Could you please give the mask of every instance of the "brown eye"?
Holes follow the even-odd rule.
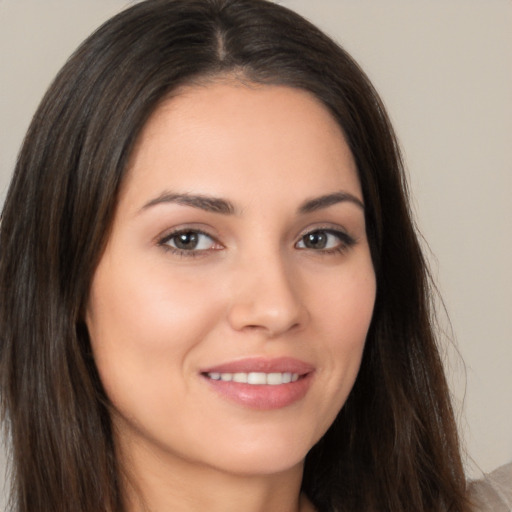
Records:
[[[320,231],[309,233],[302,238],[305,248],[314,249],[325,249],[328,241],[328,237],[327,233]]]
[[[354,245],[355,241],[352,237],[342,231],[327,229],[318,229],[303,235],[296,245],[297,248],[302,249],[306,249],[320,251],[331,251],[342,250]]]
[[[174,233],[166,237],[160,243],[160,244],[176,250],[189,252],[196,251],[205,251],[214,248],[216,242],[208,235],[199,231],[191,230],[187,230]]]
[[[182,233],[178,234],[173,237],[173,241],[176,248],[183,250],[191,250],[196,249],[198,243],[199,237],[197,233],[193,232]]]

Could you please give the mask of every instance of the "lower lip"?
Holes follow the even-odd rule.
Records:
[[[259,410],[271,410],[280,409],[291,405],[302,399],[308,391],[312,381],[312,372],[300,377],[297,381],[278,385],[254,385],[230,381],[226,382],[221,380],[213,380],[203,376],[210,386],[221,396],[233,402],[248,408]]]

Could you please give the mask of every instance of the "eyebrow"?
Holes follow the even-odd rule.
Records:
[[[153,206],[164,203],[175,203],[200,209],[209,212],[218,213],[226,215],[233,215],[235,212],[235,208],[233,204],[225,199],[219,198],[196,194],[163,192],[163,194],[145,204],[141,209],[144,210]]]
[[[225,199],[198,194],[164,192],[164,193],[144,204],[141,210],[145,210],[156,205],[168,203],[175,203],[200,209],[209,212],[227,215],[232,215],[236,213],[236,208],[231,202]],[[340,191],[310,199],[301,204],[298,210],[299,214],[305,214],[314,212],[339,203],[348,202],[352,203],[364,210],[364,205],[362,201],[355,196],[349,193]]]
[[[359,198],[349,193],[340,191],[340,192],[333,193],[310,199],[304,202],[299,208],[298,213],[305,214],[317,211],[339,203],[348,202],[355,204],[363,210],[365,209],[364,204]]]

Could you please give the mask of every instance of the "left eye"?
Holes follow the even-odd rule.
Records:
[[[203,251],[214,248],[216,242],[208,235],[199,231],[187,230],[171,234],[164,239],[161,244],[180,251]]]
[[[303,236],[296,245],[297,248],[302,249],[325,250],[340,248],[350,245],[349,237],[343,233],[331,230],[317,230],[310,232]]]

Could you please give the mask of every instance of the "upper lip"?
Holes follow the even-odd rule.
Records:
[[[307,374],[313,371],[314,367],[308,363],[292,357],[266,358],[260,357],[252,357],[231,361],[203,369],[200,373],[249,373],[253,372],[274,373],[293,373],[301,375]]]

